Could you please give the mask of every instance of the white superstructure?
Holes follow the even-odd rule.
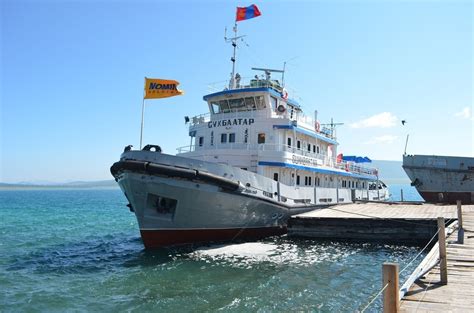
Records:
[[[337,158],[338,145],[334,126],[322,127],[319,121],[303,113],[297,102],[288,97],[287,93],[277,80],[271,80],[267,74],[267,79],[254,79],[244,86],[240,84],[234,89],[229,89],[203,96],[209,107],[209,112],[190,119],[189,134],[191,138],[190,145],[178,148],[178,156],[234,166],[272,179],[280,183],[280,188],[291,188],[291,198],[307,203],[320,204],[347,202],[357,199],[364,200],[375,200],[388,198],[386,190],[369,193],[369,182],[377,181],[377,170],[351,162],[346,162]]]

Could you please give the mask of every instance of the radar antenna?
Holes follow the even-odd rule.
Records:
[[[269,81],[271,77],[271,73],[274,72],[278,73],[282,73],[282,84],[284,87],[283,82],[285,69],[281,70],[272,69],[266,68],[252,68],[252,70],[261,71],[265,72],[266,80]]]

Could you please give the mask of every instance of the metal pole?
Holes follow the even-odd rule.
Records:
[[[236,45],[237,29],[237,22],[235,22],[234,29],[234,38],[232,39],[233,51],[233,57],[231,58],[232,64],[233,62],[232,69],[232,75],[230,85],[230,89],[234,89],[235,87],[235,71],[236,53],[236,49],[237,43]]]
[[[409,134],[407,134],[405,147],[404,154],[405,156],[406,154],[407,147],[409,136]]]
[[[140,151],[142,148],[142,142],[143,134],[144,122],[144,118],[145,98],[145,90],[146,86],[145,85],[144,91],[144,93],[142,103],[142,108],[141,123],[140,140]],[[145,83],[146,85],[146,77],[145,79]]]
[[[376,200],[380,201],[380,194],[379,181],[378,170],[377,172],[377,183],[376,181],[377,195],[378,199]]]

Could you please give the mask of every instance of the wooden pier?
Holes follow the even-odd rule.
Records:
[[[462,220],[464,231],[464,244],[458,243],[458,228],[446,239],[447,243],[446,251],[447,263],[447,284],[442,284],[440,276],[440,264],[438,264],[426,274],[415,282],[403,298],[400,304],[400,312],[474,312],[474,205],[462,205]]]
[[[447,220],[456,219],[456,205],[440,205],[416,203],[386,203],[360,202],[352,204],[337,205],[293,216],[288,222],[288,235],[296,237],[307,237],[323,239],[377,242],[408,244],[424,244],[437,232],[437,217],[443,217]]]
[[[445,229],[449,233],[444,245],[436,243],[424,259],[416,269],[400,291],[401,301],[399,297],[398,274],[398,264],[384,263],[384,281],[391,281],[384,293],[384,312],[474,312],[474,205],[462,205],[462,212],[462,219],[458,221],[458,215],[461,211],[456,205],[441,205],[414,203],[355,203],[344,205],[338,205],[297,215],[290,219],[288,227],[289,236],[297,236],[337,240],[377,241],[381,242],[426,244],[430,239],[438,237],[444,238]],[[464,235],[458,237],[459,223],[463,225]],[[394,273],[385,275],[396,267]],[[419,273],[424,273],[419,279]],[[446,229],[445,225],[452,225]],[[381,287],[382,292],[386,287]]]

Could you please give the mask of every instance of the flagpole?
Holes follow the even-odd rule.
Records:
[[[144,117],[145,99],[145,94],[146,82],[146,78],[145,76],[144,88],[142,102],[142,108],[141,123],[140,140],[140,151],[142,148],[142,141],[143,135],[144,121]]]

